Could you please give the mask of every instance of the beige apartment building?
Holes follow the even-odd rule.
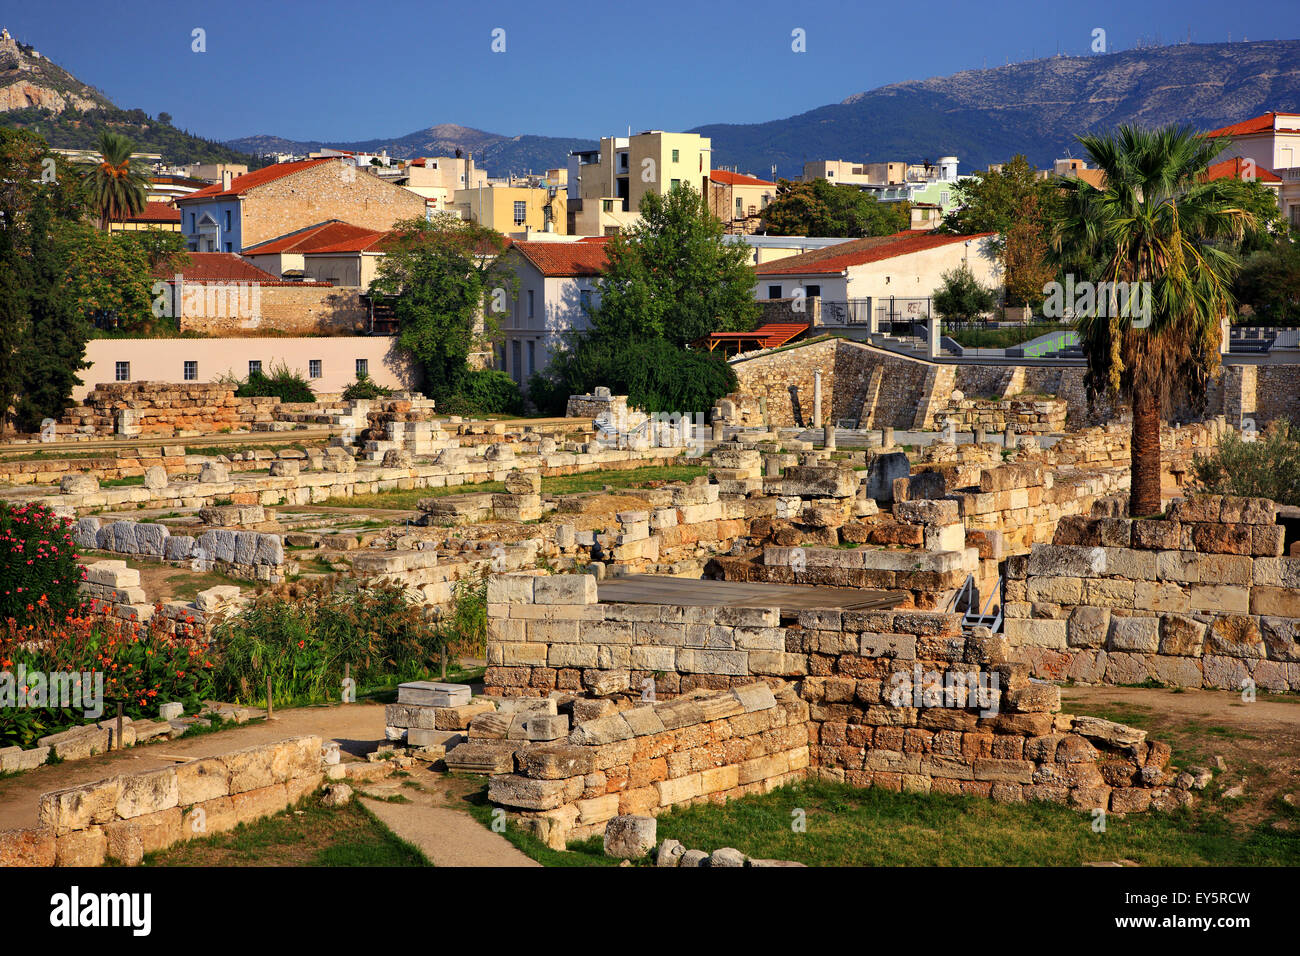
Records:
[[[454,195],[459,190],[480,188],[488,185],[487,171],[476,167],[472,155],[452,157],[420,157],[413,160],[403,168],[403,177],[397,181],[414,193],[432,201],[434,210],[450,211]]]
[[[822,178],[836,184],[867,186],[898,185],[908,181],[908,164],[901,162],[864,163],[839,160],[823,160],[804,163],[803,182],[810,182]]]
[[[560,188],[500,185],[487,185],[480,188],[457,190],[448,209],[462,218],[487,226],[505,235],[518,238],[529,232],[564,232],[567,228],[564,190]]]
[[[711,171],[711,141],[694,134],[652,130],[626,137],[602,137],[598,149],[570,153],[567,175],[567,206],[570,234],[608,235],[634,224],[642,198],[648,193],[665,194],[675,186],[688,186],[708,197]]]

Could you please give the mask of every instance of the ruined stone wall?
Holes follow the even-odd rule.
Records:
[[[1092,718],[1060,714],[1059,688],[1030,682],[1028,666],[1010,661],[1007,640],[987,634],[963,636],[960,615],[903,610],[849,611],[830,609],[782,613],[776,608],[681,607],[676,605],[597,603],[594,577],[502,575],[489,579],[488,689],[503,697],[544,697],[555,691],[606,695],[633,692],[654,700],[677,698],[603,718],[586,731],[581,724],[569,738],[569,744],[624,744],[634,754],[641,749],[638,721],[658,733],[654,720],[683,700],[693,705],[700,691],[732,690],[738,699],[757,678],[775,688],[790,687],[809,705],[805,729],[811,769],[860,786],[972,794],[1012,802],[1035,799],[1120,811],[1179,805],[1191,798],[1166,770],[1170,748],[1146,741],[1144,732]],[[679,736],[645,751],[674,765],[673,752],[690,751],[674,763],[682,776],[694,771],[694,743]],[[576,800],[582,786],[575,770],[562,775],[569,785],[549,784],[551,808]],[[660,787],[645,811],[667,805]],[[788,754],[796,741],[782,738],[778,749]],[[715,767],[731,762],[714,754]],[[703,795],[691,785],[690,799]]]
[[[1017,434],[1055,434],[1065,430],[1068,406],[1065,401],[1048,399],[1032,400],[1009,399],[994,401],[967,398],[960,401],[951,400],[935,415],[935,427],[942,428],[950,421],[957,431],[972,431],[978,427],[991,434],[1004,432],[1009,426]]]
[[[197,536],[173,534],[165,524],[124,520],[105,522],[94,516],[79,518],[73,527],[73,537],[79,547],[175,562],[190,562],[205,570],[215,569],[234,577],[268,583],[279,583],[285,576],[285,553],[280,535],[220,528],[205,531]]]
[[[128,865],[138,865],[146,853],[162,850],[178,842],[232,829],[237,825],[277,813],[318,788],[324,779],[320,737],[302,736],[182,763],[165,769],[117,776],[41,795],[38,827],[0,832],[0,866],[100,866],[109,860]]]
[[[1277,691],[1300,690],[1300,558],[1284,557],[1285,529],[1276,523],[1276,507],[1266,500],[1207,496],[1175,501],[1167,518],[1077,517],[1062,519],[1052,544],[1037,544],[1030,554],[1007,561],[1006,632],[1013,653],[1041,677],[1090,683],[1133,684],[1152,679],[1169,685],[1242,690],[1247,678],[1260,688]]]
[[[56,438],[91,439],[120,435],[150,437],[194,437],[268,426],[275,422],[298,419],[328,421],[328,415],[345,407],[339,402],[282,403],[277,397],[236,397],[235,386],[215,382],[178,384],[163,382],[132,381],[100,384],[90,391],[81,404],[68,408],[55,428]]]
[[[700,691],[660,704],[649,702],[577,723],[565,741],[528,747],[516,752],[516,772],[489,777],[488,799],[520,814],[521,822],[552,842],[584,838],[601,832],[612,817],[627,814],[659,814],[677,806],[722,802],[741,796],[768,792],[775,787],[803,779],[809,760],[807,721],[808,705],[785,686],[773,689],[762,683],[747,683],[726,691]]]

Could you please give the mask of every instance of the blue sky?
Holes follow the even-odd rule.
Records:
[[[645,128],[685,129],[712,122],[752,122],[785,117],[887,84],[1061,53],[1088,55],[1095,29],[1104,29],[1110,50],[1130,49],[1142,40],[1213,42],[1300,37],[1300,4],[1274,3],[1263,18],[1258,5],[1192,0],[1055,5],[1037,0],[938,2],[911,5],[914,12],[886,15],[881,4],[825,0],[809,5],[763,0],[491,3],[315,0],[100,2],[2,0],[0,24],[126,108],[171,112],[177,125],[217,140],[264,132],[295,139],[352,140],[396,136],[439,123],[454,123],[509,135],[526,133],[588,137]],[[206,30],[206,53],[191,51],[193,29]],[[806,31],[806,53],[791,51],[794,29]],[[505,30],[505,53],[492,52],[492,30]]]

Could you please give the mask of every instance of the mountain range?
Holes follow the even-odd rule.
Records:
[[[1151,125],[1179,122],[1207,130],[1271,110],[1300,111],[1300,40],[1153,46],[1094,56],[1060,56],[879,87],[797,115],[753,124],[709,124],[689,130],[712,139],[713,164],[767,177],[775,165],[778,176],[798,176],[805,161],[820,159],[924,161],[955,154],[966,172],[1022,153],[1037,166],[1049,166],[1054,159],[1082,153],[1075,137],[1127,122]],[[468,152],[493,176],[564,166],[569,151],[595,146],[588,139],[532,135],[509,136],[451,124],[436,125],[393,138],[349,142],[292,140],[272,135],[256,135],[216,143],[172,127],[165,113],[153,120],[139,110],[120,110],[103,94],[16,40],[0,40],[0,124],[37,129],[55,146],[89,147],[102,128],[117,128],[133,138],[141,149],[163,152],[166,162],[239,160],[275,152],[306,153],[324,146],[389,153],[400,158]]]

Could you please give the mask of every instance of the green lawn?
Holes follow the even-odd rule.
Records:
[[[975,797],[904,794],[812,780],[764,795],[673,811],[658,818],[658,837],[708,852],[730,845],[753,857],[792,860],[814,866],[1076,866],[1089,862],[1129,860],[1145,866],[1221,865],[1300,865],[1300,810],[1277,800],[1268,819],[1251,825],[1229,822],[1215,804],[1168,813],[1150,812],[1106,819],[1106,832],[1094,833],[1092,815],[1050,803],[1006,805]],[[548,866],[608,865],[599,838],[572,844],[567,854],[549,850],[532,837],[512,829],[506,836],[527,855]],[[486,825],[491,809],[477,804],[470,811]],[[805,832],[797,832],[792,824],[801,817],[806,823]]]
[[[653,481],[666,482],[683,482],[708,473],[705,466],[684,465],[680,466],[652,466],[620,471],[603,470],[542,479],[542,491],[549,494],[563,495],[600,491],[606,486],[616,489],[635,488]],[[332,498],[324,502],[324,506],[362,509],[415,510],[420,499],[460,494],[487,493],[503,493],[505,489],[501,481],[480,484],[404,490],[398,489],[371,494]]]
[[[227,832],[185,842],[145,856],[142,866],[292,866],[334,867],[429,866],[429,861],[416,847],[394,835],[356,800],[336,809],[323,806],[319,794],[304,797],[297,806],[256,822],[242,824]]]

